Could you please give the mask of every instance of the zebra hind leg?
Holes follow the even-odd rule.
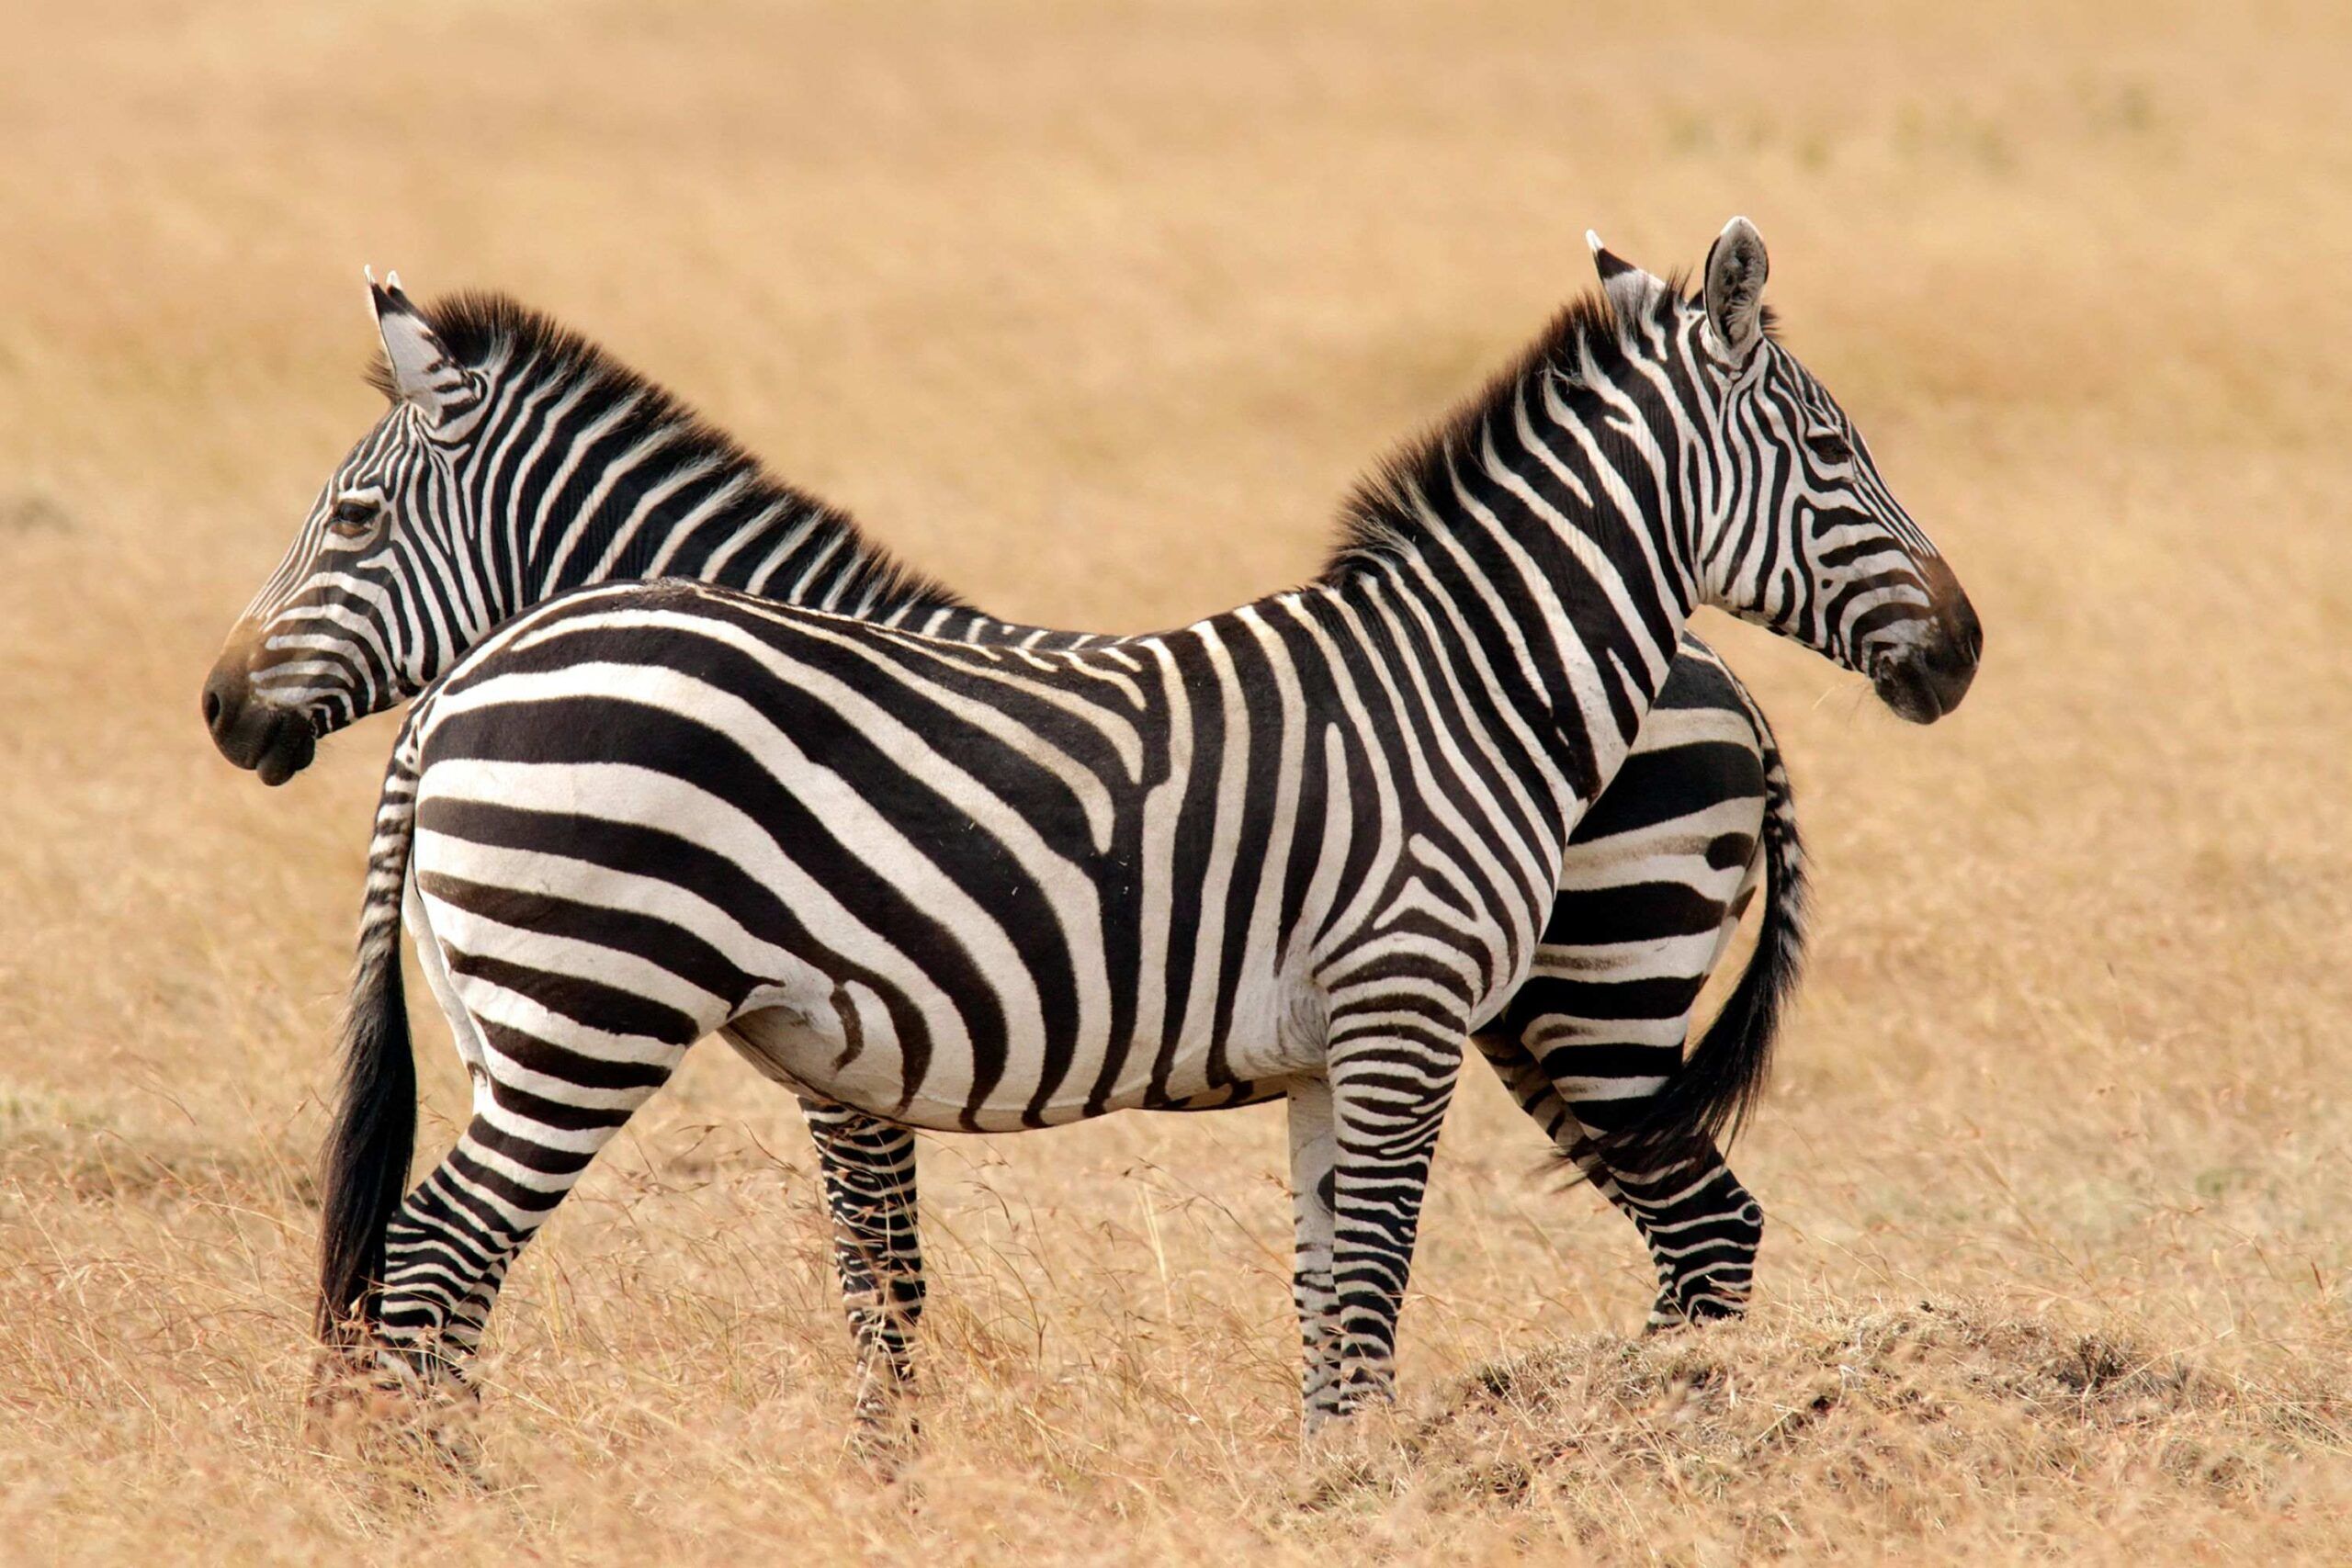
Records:
[[[1743,914],[1763,880],[1766,857],[1761,844],[1735,884],[1718,868],[1712,882],[1693,874],[1692,886],[1714,909],[1715,929],[1702,948],[1696,937],[1669,942],[1591,943],[1555,950],[1548,942],[1538,965],[1576,978],[1549,981],[1535,989],[1521,1036],[1569,1113],[1569,1125],[1591,1163],[1609,1171],[1611,1199],[1634,1220],[1657,1269],[1659,1288],[1645,1327],[1648,1332],[1744,1315],[1749,1302],[1763,1229],[1763,1213],[1709,1138],[1683,1158],[1636,1164],[1606,1153],[1609,1134],[1641,1123],[1690,1064],[1692,1018],[1702,989],[1731,945]],[[1746,1054],[1769,1052],[1778,1021],[1777,994],[1793,980],[1792,959],[1781,956],[1786,912],[1770,906],[1759,951],[1708,1037],[1710,1049],[1719,1030],[1731,1029],[1731,1049]],[[1759,988],[1775,998],[1759,1015],[1742,997]],[[1647,998],[1656,1016],[1634,1003]]]
[[[1719,1156],[1656,1179],[1620,1174],[1603,1160],[1590,1133],[1532,1055],[1515,1041],[1487,1036],[1478,1044],[1512,1095],[1568,1162],[1635,1225],[1654,1265],[1659,1285],[1645,1324],[1646,1333],[1742,1314],[1748,1300],[1763,1227],[1763,1213]]]
[[[493,1080],[477,1088],[477,1111],[454,1148],[406,1198],[386,1234],[384,1281],[370,1326],[383,1364],[425,1384],[461,1382],[479,1347],[501,1286],[514,1259],[560,1203],[594,1158],[659,1083],[630,1089],[595,1091],[596,1104],[557,1105]]]
[[[512,928],[476,918],[462,907],[430,908],[413,879],[405,881],[402,923],[473,1086],[473,1114],[455,1146],[385,1221],[372,1288],[356,1301],[333,1303],[337,1315],[357,1309],[332,1336],[345,1370],[411,1388],[462,1389],[511,1263],[629,1116],[666,1082],[707,1021],[634,998],[594,981],[465,950],[466,942],[493,949],[513,937]],[[404,1007],[395,987],[375,1001],[399,1019],[397,1053],[409,1054]],[[605,1022],[634,1024],[652,1034],[595,1027],[576,1015],[606,1013]],[[534,1018],[530,1028],[499,1021],[509,1014]],[[407,1137],[393,1158],[405,1168]]]
[[[912,1336],[922,1312],[925,1286],[916,1209],[916,1143],[913,1132],[850,1110],[803,1100],[802,1105],[819,1156],[822,1182],[834,1229],[834,1255],[845,1307],[858,1358],[857,1416],[868,1437],[914,1436]]]
[[[356,1406],[368,1426],[421,1443],[424,1456],[440,1467],[479,1481],[479,1455],[463,1417],[475,1402],[470,1370],[510,1265],[628,1115],[657,1085],[648,1085],[629,1104],[560,1112],[540,1102],[540,1136],[560,1135],[563,1143],[537,1143],[514,1131],[514,1116],[499,1097],[518,1092],[477,1080],[477,1111],[450,1154],[406,1196],[384,1233],[382,1282],[356,1317],[338,1329],[312,1395],[313,1407],[329,1415]],[[593,1119],[589,1126],[566,1126],[566,1117]]]
[[[1611,1152],[1611,1134],[1648,1128],[1654,1114],[1697,1083],[1753,1086],[1772,1046],[1781,999],[1794,982],[1801,936],[1793,908],[1794,826],[1765,820],[1766,795],[1725,787],[1734,799],[1678,823],[1690,831],[1619,831],[1615,854],[1595,859],[1557,899],[1528,978],[1481,1047],[1521,1104],[1566,1157],[1634,1223],[1657,1269],[1659,1286],[1647,1322],[1650,1332],[1745,1313],[1763,1224],[1761,1210],[1726,1166],[1714,1141],[1697,1136],[1702,1112],[1677,1111],[1686,1134],[1671,1157],[1638,1159]],[[1729,948],[1748,902],[1771,882],[1757,952],[1699,1049],[1685,1053],[1700,993]]]
[[[1622,1206],[1634,1216],[1659,1274],[1660,1287],[1645,1328],[1650,1333],[1745,1314],[1751,1296],[1756,1258],[1763,1234],[1763,1212],[1717,1153],[1711,1157],[1657,1176],[1617,1176],[1614,1187]]]
[[[481,962],[477,976],[450,987],[444,998],[473,1081],[474,1112],[452,1150],[406,1196],[384,1232],[381,1280],[358,1326],[380,1368],[420,1386],[463,1384],[508,1269],[607,1144],[671,1077],[705,1022],[653,1007],[613,1008],[604,1022],[661,1023],[661,1033],[599,1028],[568,1016],[605,997],[591,983],[559,974]],[[492,986],[503,994],[493,1014],[466,1006],[468,988]],[[530,1028],[500,1021],[497,1015],[530,1016]],[[442,937],[419,930],[419,953]]]

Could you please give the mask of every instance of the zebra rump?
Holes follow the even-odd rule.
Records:
[[[1786,771],[1776,746],[1766,753],[1767,809],[1762,832],[1765,901],[1755,948],[1731,993],[1680,1066],[1651,1101],[1645,1114],[1620,1128],[1600,1131],[1592,1139],[1598,1154],[1612,1169],[1656,1172],[1714,1157],[1738,1135],[1768,1085],[1786,1007],[1802,977],[1807,888],[1800,838]]]

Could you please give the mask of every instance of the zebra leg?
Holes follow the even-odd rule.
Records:
[[[410,1371],[428,1381],[462,1380],[464,1367],[478,1348],[500,1287],[512,1262],[634,1111],[667,1081],[685,1048],[650,1040],[629,1041],[627,1065],[607,1055],[601,1082],[566,1081],[558,1099],[547,1098],[548,1079],[525,1063],[583,1057],[551,1040],[526,1042],[510,1027],[500,1032],[500,1045],[476,1071],[475,1112],[455,1147],[406,1198],[385,1235],[385,1275],[374,1328],[382,1341]]]
[[[1459,1076],[1465,1030],[1410,1025],[1398,1011],[1385,1010],[1351,1032],[1344,1017],[1334,1016],[1329,1067],[1333,1130],[1333,1280],[1338,1308],[1338,1376],[1305,1415],[1310,1435],[1326,1419],[1393,1399],[1396,1325],[1416,1243],[1419,1218],[1440,1129]]]
[[[1525,1039],[1554,1043],[1534,1060],[1554,1095],[1539,1120],[1561,1119],[1555,1145],[1583,1169],[1633,1221],[1652,1259],[1660,1284],[1644,1328],[1650,1332],[1743,1315],[1748,1306],[1763,1230],[1763,1212],[1709,1139],[1694,1157],[1653,1167],[1611,1162],[1601,1146],[1608,1134],[1642,1122],[1683,1060],[1681,1045],[1661,1048],[1625,1039],[1609,1040],[1606,1021],[1550,1013],[1531,1020]],[[1690,1017],[1686,1010],[1676,1032],[1687,1037]],[[1736,927],[1735,908],[1724,929]]]
[[[1294,1296],[1302,1340],[1301,1391],[1304,1409],[1313,1412],[1328,1408],[1339,1371],[1340,1346],[1337,1303],[1333,1277],[1335,1151],[1331,1087],[1327,1080],[1316,1079],[1298,1082],[1288,1092],[1288,1120],[1295,1231]]]
[[[516,967],[499,971],[499,1021],[468,1005],[465,985],[488,986],[486,977],[461,983],[412,885],[407,919],[422,969],[445,1012],[474,1087],[474,1113],[454,1149],[408,1194],[385,1233],[384,1279],[374,1314],[373,1333],[403,1370],[428,1382],[462,1382],[512,1261],[630,1115],[668,1080],[694,1036],[689,1023],[683,1042],[610,1033],[576,1022],[555,1004],[579,1007],[581,981]],[[527,1028],[503,1018],[531,1018]]]
[[[1615,1185],[1623,1207],[1634,1217],[1658,1273],[1660,1287],[1645,1326],[1653,1333],[1690,1325],[1744,1315],[1750,1299],[1756,1258],[1763,1235],[1764,1213],[1712,1145],[1707,1156],[1662,1173],[1617,1176]]]
[[[914,1133],[854,1111],[804,1100],[802,1105],[817,1149],[826,1198],[834,1225],[834,1254],[849,1323],[858,1351],[857,1416],[869,1428],[888,1426],[902,1409],[914,1380],[910,1339],[924,1305],[925,1288],[916,1211],[916,1156]]]
[[[1699,1321],[1738,1315],[1746,1309],[1762,1232],[1763,1213],[1717,1154],[1658,1180],[1623,1176],[1605,1162],[1590,1134],[1531,1052],[1515,1041],[1488,1036],[1479,1041],[1482,1051],[1520,1105],[1586,1179],[1634,1224],[1656,1267],[1660,1286],[1645,1324],[1645,1332],[1657,1332]]]
[[[1802,966],[1804,881],[1802,852],[1785,773],[1761,717],[1742,701],[1755,766],[1679,782],[1679,794],[1653,777],[1651,793],[1678,809],[1649,825],[1601,819],[1594,840],[1573,841],[1555,904],[1529,978],[1512,999],[1498,1035],[1480,1043],[1521,1104],[1566,1156],[1634,1221],[1657,1267],[1660,1286],[1647,1322],[1651,1331],[1745,1313],[1762,1234],[1763,1213],[1725,1164],[1709,1129],[1733,1127],[1765,1078],[1782,1007]],[[1759,887],[1767,894],[1755,953],[1715,1020],[1686,1055],[1693,1008]],[[1674,754],[1661,740],[1658,765]]]
[[[1745,1314],[1765,1222],[1761,1208],[1729,1168],[1714,1138],[1699,1138],[1679,1160],[1610,1156],[1608,1138],[1651,1117],[1662,1094],[1670,1096],[1693,1078],[1713,1086],[1697,1098],[1713,1097],[1714,1123],[1736,1130],[1746,1106],[1765,1081],[1785,998],[1795,984],[1802,959],[1804,881],[1801,851],[1784,770],[1757,715],[1765,752],[1768,813],[1749,861],[1735,885],[1694,883],[1720,902],[1712,949],[1693,977],[1674,1028],[1678,1047],[1666,1081],[1652,1085],[1637,1076],[1611,1084],[1606,1074],[1580,1069],[1575,1053],[1590,1055],[1583,1045],[1565,1046],[1544,1064],[1599,1160],[1613,1168],[1613,1188],[1640,1229],[1658,1270],[1661,1287],[1646,1325],[1650,1331]],[[1755,953],[1703,1037],[1684,1052],[1699,992],[1730,947],[1744,914],[1760,888],[1767,896]],[[1571,955],[1604,988],[1631,967],[1638,977],[1652,973],[1639,945],[1633,948],[1587,948]],[[1596,1019],[1541,1015],[1529,1019],[1522,1040],[1588,1040],[1606,1031]]]

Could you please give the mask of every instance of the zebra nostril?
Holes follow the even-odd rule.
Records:
[[[203,694],[202,703],[203,716],[209,729],[217,727],[220,707],[220,699],[216,692],[209,690]]]

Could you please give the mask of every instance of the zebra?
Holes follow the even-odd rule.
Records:
[[[1981,657],[1982,630],[1951,570],[1889,492],[1841,409],[1770,331],[1761,236],[1735,218],[1710,249],[1697,298],[1592,244],[1603,288],[1573,303],[1511,372],[1366,482],[1326,570],[1307,584],[1168,633],[1024,645],[943,637],[673,580],[579,589],[514,618],[453,665],[410,711],[381,795],[345,1037],[346,1077],[326,1157],[320,1315],[355,1360],[434,1382],[481,1332],[507,1267],[605,1144],[705,1035],[719,1033],[792,1091],[894,1123],[952,1132],[1026,1130],[1134,1108],[1213,1105],[1272,1086],[1289,1104],[1306,1428],[1393,1397],[1395,1338],[1430,1168],[1468,1040],[1502,1015],[1534,959],[1572,829],[1625,761],[1699,603],[1749,616],[1863,674],[1898,716],[1930,723],[1962,700]],[[413,1065],[397,976],[402,888],[474,1086],[474,1113],[448,1157],[403,1198],[414,1120]],[[1690,1132],[1652,1128],[1628,1143],[1648,1159],[1689,1150]]]
[[[689,577],[942,635],[1033,643],[1057,635],[992,621],[888,560],[842,513],[767,477],[741,448],[602,349],[502,295],[461,295],[419,310],[393,277],[368,288],[383,355],[373,375],[390,406],[326,480],[302,528],[238,622],[203,687],[203,715],[224,756],[277,784],[309,763],[319,739],[416,694],[494,624],[569,587],[653,572]],[[1645,1119],[1681,1126],[1694,1105],[1737,1106],[1762,1083],[1781,999],[1793,986],[1802,953],[1803,859],[1787,776],[1766,718],[1713,650],[1688,635],[1620,777],[1573,833],[1552,921],[1506,1021],[1479,1036],[1481,1051],[1562,1156],[1634,1222],[1659,1278],[1646,1325],[1655,1330],[1739,1313],[1750,1292],[1763,1214],[1712,1146],[1657,1177],[1608,1162],[1601,1141]],[[914,1233],[914,1134],[840,1107],[803,1103],[818,1148],[852,1325],[878,1366],[902,1368],[898,1325],[921,1314],[923,1272]],[[1756,952],[1713,1026],[1682,1063],[1691,1011],[1753,892],[1767,896]],[[1670,1083],[1684,1102],[1653,1110]]]

